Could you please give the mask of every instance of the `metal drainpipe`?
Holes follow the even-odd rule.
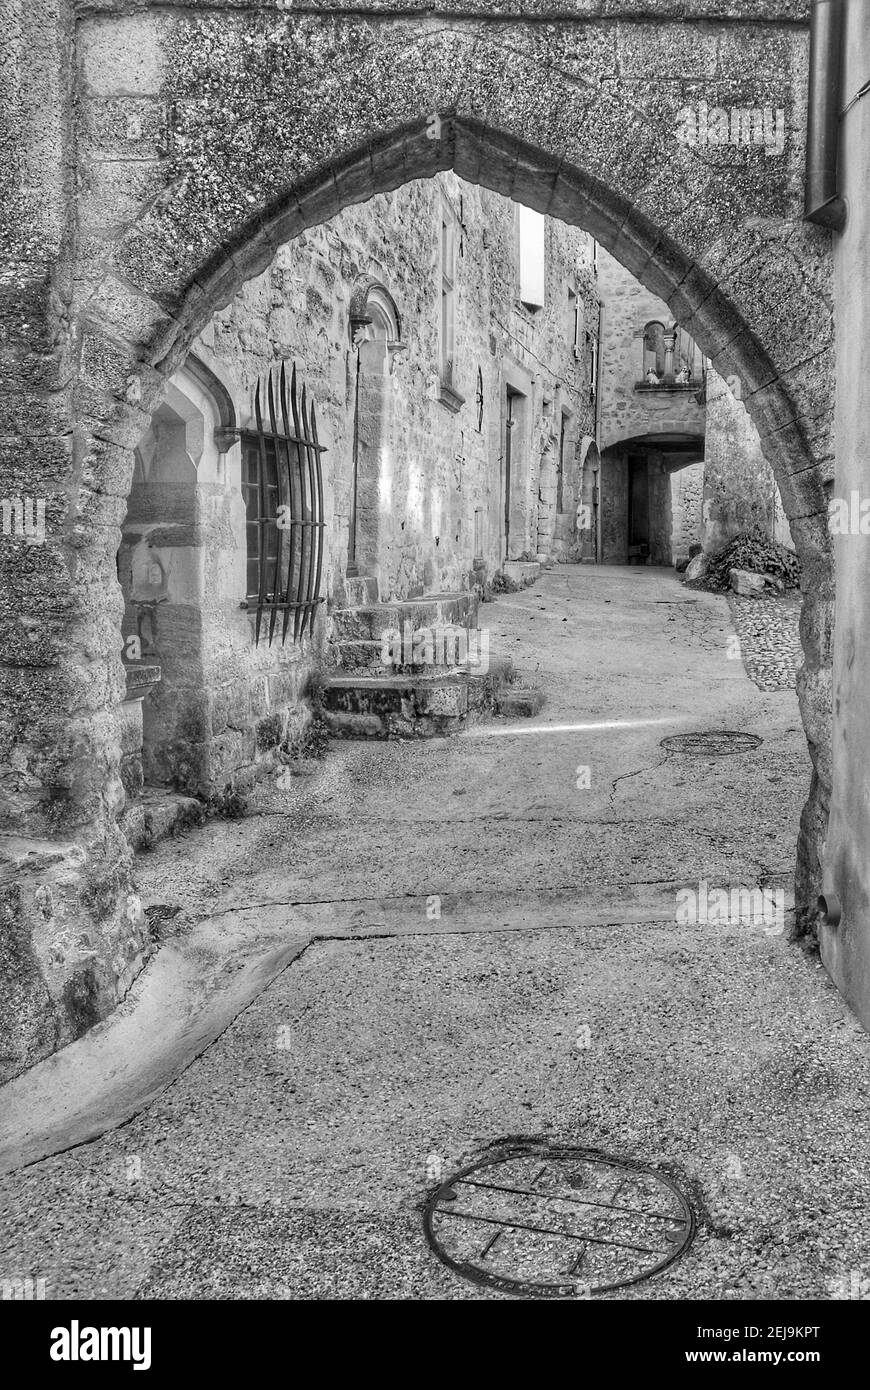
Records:
[[[360,358],[359,344],[357,347],[356,357],[352,457],[351,513],[349,520],[348,553],[346,572],[346,577],[358,577],[359,571],[356,552],[357,526],[359,431]]]
[[[597,331],[597,341],[595,389],[594,437],[599,459],[598,468],[593,472],[594,526],[594,565],[601,564],[602,545],[601,526],[602,511],[601,504],[601,485],[603,478],[603,466],[601,460],[600,442],[601,430],[601,392],[605,314],[605,303],[599,299]]]
[[[805,202],[804,219],[840,232],[844,228],[846,217],[846,205],[838,190],[838,159],[843,47],[843,0],[813,0],[811,18]]]

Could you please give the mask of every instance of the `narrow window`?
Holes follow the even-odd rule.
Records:
[[[519,276],[519,298],[526,307],[533,310],[542,308],[545,303],[546,258],[545,251],[546,218],[541,213],[521,205],[518,210]]]
[[[483,558],[483,509],[477,507],[474,512],[474,537],[473,541],[474,553],[473,559],[480,560]]]
[[[656,377],[660,382],[664,376],[665,362],[664,325],[657,321],[650,321],[645,326],[643,336],[643,380],[653,383],[651,378]]]
[[[456,245],[455,220],[452,211],[446,204],[442,204],[441,231],[441,312],[440,335],[440,376],[443,383],[453,385],[455,346]]]

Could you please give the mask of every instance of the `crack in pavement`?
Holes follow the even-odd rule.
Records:
[[[629,780],[641,775],[646,772],[652,772],[663,766],[668,760],[666,752],[663,757],[659,757],[656,762],[651,765],[646,765],[636,770],[619,776],[612,781],[611,786],[611,790],[608,799],[608,809],[614,812],[613,801],[618,783],[625,780]]]

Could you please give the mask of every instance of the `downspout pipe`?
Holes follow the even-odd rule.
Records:
[[[846,204],[838,192],[838,162],[840,107],[841,103],[844,14],[843,0],[813,0],[811,13],[805,203],[805,220],[841,232],[846,222]]]

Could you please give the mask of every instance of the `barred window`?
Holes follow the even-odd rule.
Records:
[[[323,601],[320,595],[325,530],[321,454],[314,405],[308,406],[304,386],[300,402],[294,365],[289,392],[283,364],[276,384],[270,375],[257,385],[255,396],[256,431],[242,431],[242,487],[246,512],[246,606],[256,609],[256,640],[258,644],[267,613],[269,645],[278,631],[284,644],[292,621],[292,641],[299,641],[307,626],[312,635],[317,606]],[[264,406],[268,407],[267,422],[263,417]]]
[[[247,572],[246,597],[255,604],[259,596],[261,568],[265,565],[267,576],[274,576],[274,568],[277,557],[279,490],[276,445],[274,440],[263,440],[266,463],[265,492],[261,485],[261,459],[259,438],[254,432],[242,432],[242,487],[246,508]],[[274,592],[268,592],[266,597],[273,598]]]

